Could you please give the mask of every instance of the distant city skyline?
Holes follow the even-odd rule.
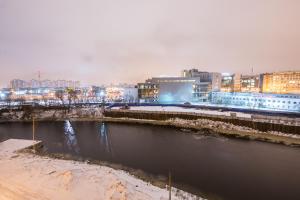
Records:
[[[15,0],[0,0],[0,87],[4,87],[14,78],[27,80],[37,79],[39,70],[43,79],[58,80],[76,80],[88,84],[133,83],[141,82],[148,78],[163,75],[177,76],[184,69],[196,68],[203,71],[228,72],[250,74],[253,66],[255,74],[268,72],[300,70],[300,61],[297,55],[300,51],[300,26],[298,25],[300,1],[292,0],[269,0],[261,1],[257,0],[249,1],[231,0],[225,1],[213,0],[205,1],[197,0],[181,1],[155,0],[147,2],[136,0],[121,1],[93,0],[79,0],[75,1],[61,0],[42,1],[34,0],[21,1]]]
[[[117,85],[127,85],[127,84],[131,85],[135,85],[139,83],[144,81],[145,80],[133,82],[125,82],[105,83],[99,83],[83,82],[79,81],[81,80],[62,79],[58,79],[56,78],[52,79],[41,77],[41,74],[42,73],[38,72],[34,75],[37,76],[29,79],[15,78],[10,79],[8,83],[7,83],[2,86],[0,84],[0,88],[10,88],[11,86],[11,82],[17,80],[28,82],[25,84],[29,84],[30,81],[40,81],[41,83],[46,81],[55,82],[60,81],[73,82],[77,82],[82,86],[89,86],[96,85],[100,86]],[[225,72],[211,71],[207,70],[205,71],[200,68],[184,68],[177,74],[172,76],[168,75],[166,75],[150,76],[145,79],[150,79],[154,77],[158,78],[161,77],[181,77],[183,71],[196,69],[200,71],[207,72],[214,72],[226,75],[235,74],[237,74],[234,72]],[[266,74],[271,74],[277,72],[287,72],[291,71],[294,72],[298,71],[299,73],[299,70],[288,70],[282,71],[284,70],[278,71],[270,71],[262,73],[258,73],[252,72],[252,68],[250,73],[237,73],[244,76]]]

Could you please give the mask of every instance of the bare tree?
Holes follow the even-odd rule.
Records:
[[[39,101],[41,101],[36,97],[34,97],[33,100],[33,104],[34,106],[39,105]]]
[[[6,102],[9,109],[11,108],[12,98],[12,92],[9,92],[6,99]]]
[[[24,98],[23,96],[18,98],[17,97],[16,102],[18,102],[20,106],[24,105],[26,101],[25,96]]]
[[[45,106],[47,106],[48,100],[47,96],[43,95],[42,98],[42,100]]]
[[[74,103],[77,98],[77,93],[74,89],[70,88],[67,89],[67,90],[69,105],[69,109],[73,101]]]
[[[64,91],[63,90],[59,90],[55,92],[55,97],[61,101],[64,106],[64,100],[63,102],[64,98]]]

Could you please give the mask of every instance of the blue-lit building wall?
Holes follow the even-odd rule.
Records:
[[[144,83],[138,83],[138,95],[140,103],[159,103],[166,104],[183,103],[188,102],[192,103],[193,102],[197,102],[202,96],[203,91],[197,90],[199,89],[200,79],[199,77],[191,77],[193,78],[185,77],[154,77],[156,78],[149,79]]]
[[[213,92],[212,95],[211,103],[216,104],[227,106],[236,106],[253,109],[267,109],[272,110],[285,111],[300,112],[300,95],[288,94],[279,94],[257,93],[238,93],[218,92]]]
[[[193,84],[192,82],[182,83],[176,83],[173,82],[169,83],[160,83],[159,86],[158,102],[161,103],[177,103],[192,102],[193,100]]]

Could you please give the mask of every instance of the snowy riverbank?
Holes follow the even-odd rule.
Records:
[[[31,121],[33,117],[38,120],[45,120],[58,121],[72,118],[73,119],[85,119],[87,118],[91,120],[101,118],[102,116],[101,108],[97,107],[78,107],[80,108],[60,109],[48,109],[42,110],[44,109],[22,110],[8,110],[4,112],[0,112],[0,121],[6,122],[7,121]]]
[[[123,118],[116,118],[106,117],[101,120],[107,122],[127,123],[146,124],[165,126],[169,126],[178,128],[183,129],[191,129],[195,131],[200,131],[194,133],[199,134],[218,134],[222,136],[228,137],[239,138],[249,140],[254,140],[282,144],[290,146],[300,146],[300,135],[292,134],[288,134],[280,132],[270,131],[264,132],[253,129],[248,127],[233,125],[234,124],[205,119],[189,120],[180,119],[176,118],[167,120],[151,120],[145,119]]]
[[[135,111],[148,111],[167,112],[172,112],[191,113],[204,114],[220,116],[231,116],[232,113],[236,114],[236,117],[249,118],[251,118],[251,114],[244,113],[240,112],[233,112],[223,111],[223,112],[216,110],[207,110],[203,109],[187,108],[183,107],[167,106],[133,106],[128,109]],[[111,109],[116,110],[120,109],[120,107],[114,107]]]
[[[0,144],[0,199],[7,200],[32,200],[43,199],[60,200],[60,199],[69,200],[83,199],[116,200],[153,199],[168,200],[168,190],[156,187],[148,183],[138,179],[121,170],[115,170],[105,166],[93,165],[81,162],[66,160],[61,160],[38,156],[33,154],[27,153],[14,152],[15,145],[13,144],[15,140],[8,140]],[[201,199],[185,192],[174,189],[172,199]],[[17,141],[22,146],[22,141],[27,142],[24,140]]]
[[[210,120],[206,119],[188,120],[186,120],[175,118],[177,119],[171,119],[166,121],[169,122],[173,124],[183,125],[193,127],[203,127],[207,128],[223,130],[234,131],[240,131],[252,133],[261,134],[265,134],[277,136],[282,136],[282,137],[298,139],[300,140],[300,135],[292,134],[288,134],[280,132],[273,131],[269,131],[265,132],[260,131],[247,127],[243,126],[239,126],[228,123],[217,121]]]
[[[192,115],[205,116],[209,117],[228,118],[233,118],[248,121],[260,122],[265,123],[280,124],[294,126],[300,126],[300,118],[293,116],[292,117],[277,115],[268,115],[256,113],[250,113],[231,111],[225,111],[222,109],[215,110],[200,108],[179,107],[173,106],[131,106],[127,109],[117,106],[110,109],[113,111],[128,111],[138,113],[165,113],[174,114],[181,115],[179,114]]]

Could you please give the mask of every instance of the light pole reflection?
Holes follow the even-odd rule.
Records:
[[[66,120],[64,124],[64,131],[66,142],[67,145],[69,150],[73,150],[77,153],[79,153],[80,150],[78,144],[75,131],[74,130],[69,120]]]

